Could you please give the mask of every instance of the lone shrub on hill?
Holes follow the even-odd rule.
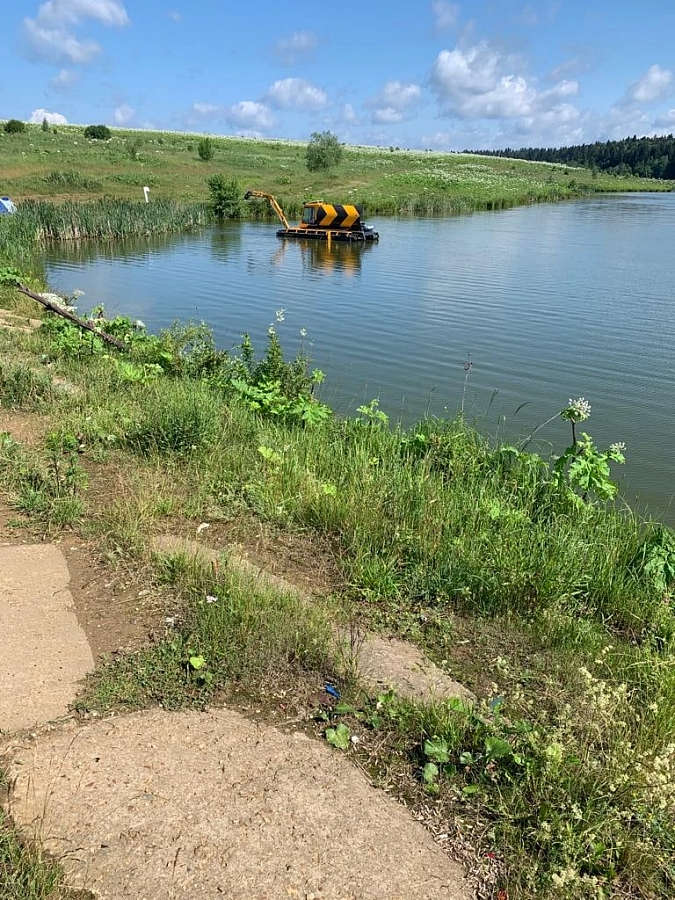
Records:
[[[5,133],[9,134],[18,133],[22,133],[26,131],[26,127],[25,123],[19,120],[15,119],[11,119],[4,123],[3,129]]]
[[[336,135],[329,131],[313,132],[306,151],[306,162],[309,172],[327,171],[339,164],[342,158],[344,150]]]
[[[111,138],[111,130],[105,125],[90,125],[85,128],[84,133],[84,138],[99,140],[107,140]]]
[[[238,182],[235,178],[228,178],[222,174],[214,174],[206,180],[210,193],[210,206],[217,219],[239,218],[241,214],[241,189]]]
[[[199,158],[203,161],[208,161],[212,160],[215,152],[213,142],[210,138],[206,137],[200,140],[198,144],[198,152]]]

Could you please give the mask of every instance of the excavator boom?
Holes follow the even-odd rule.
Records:
[[[268,193],[256,190],[248,190],[244,196],[245,201],[252,197],[264,199],[268,200],[272,208],[277,215],[285,229],[289,229],[289,224],[279,204],[274,196]]]

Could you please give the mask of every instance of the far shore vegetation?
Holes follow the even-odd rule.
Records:
[[[38,442],[24,442],[0,431],[0,495],[14,512],[17,533],[50,539],[77,530],[111,569],[142,573],[149,589],[172,592],[174,613],[155,642],[99,668],[76,703],[83,715],[149,707],[200,707],[244,694],[264,712],[271,685],[283,688],[308,730],[356,760],[381,785],[418,809],[431,810],[449,838],[470,853],[489,897],[516,900],[670,900],[675,894],[675,533],[658,522],[645,520],[616,500],[615,468],[623,462],[623,445],[595,446],[589,398],[573,398],[564,410],[551,410],[555,457],[541,457],[524,441],[506,446],[487,439],[470,426],[461,409],[447,419],[423,418],[408,430],[393,425],[375,398],[342,421],[321,401],[321,383],[332,374],[314,371],[302,348],[294,359],[284,358],[282,310],[261,348],[245,336],[231,353],[217,347],[206,324],[178,323],[156,335],[123,316],[108,320],[101,309],[87,313],[127,348],[121,353],[53,314],[44,313],[36,330],[0,329],[0,404],[8,416],[35,417]],[[83,139],[82,129],[31,127],[0,138],[8,194],[33,214],[0,217],[0,308],[16,325],[41,317],[37,305],[15,289],[19,282],[45,291],[37,250],[44,240],[87,233],[83,210],[107,204],[141,215],[145,185],[163,223],[173,203],[209,212],[208,178],[222,173],[227,184],[270,190],[292,214],[311,196],[364,202],[368,214],[446,214],[570,197],[593,191],[667,189],[673,186],[548,165],[470,156],[347,147],[335,171],[309,174],[303,145],[213,138],[213,160],[201,160],[196,136],[114,131],[109,141]],[[153,551],[153,536],[167,532],[209,540],[210,529],[248,541],[282,539],[331,577],[323,597],[309,606],[296,596],[251,584],[227,569],[193,564],[183,555]],[[416,703],[364,690],[353,651],[366,628],[409,639],[476,695],[475,705],[457,701]],[[36,900],[56,900],[55,876],[37,851],[18,842],[8,818],[0,821],[0,872],[29,874]],[[308,700],[327,679],[341,690],[341,703],[329,708]],[[255,205],[241,214],[264,214]]]
[[[314,144],[144,131],[111,130],[109,139],[87,138],[82,127],[62,126],[45,131],[38,125],[27,125],[23,131],[0,134],[0,158],[4,164],[0,192],[22,205],[27,201],[103,201],[108,205],[121,200],[144,202],[144,188],[148,187],[151,203],[160,200],[191,204],[209,203],[207,179],[216,174],[236,181],[242,189],[262,189],[275,195],[289,217],[298,216],[305,200],[312,199],[363,204],[367,215],[450,215],[480,210],[499,209],[531,202],[554,201],[589,193],[646,190],[671,190],[675,183],[663,180],[611,175],[572,166],[466,154],[336,145],[329,169],[308,167],[308,152]],[[239,215],[266,216],[271,214],[265,202],[243,207]]]

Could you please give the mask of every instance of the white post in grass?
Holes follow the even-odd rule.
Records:
[[[149,187],[145,186],[143,189],[146,204],[147,203],[149,202]]]

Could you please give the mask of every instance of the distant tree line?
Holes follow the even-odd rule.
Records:
[[[611,141],[557,148],[524,148],[516,150],[510,148],[496,151],[479,151],[486,155],[566,164],[573,166],[579,166],[619,175],[632,175],[642,177],[661,179],[675,179],[675,137],[671,135],[659,137],[631,137],[618,141]]]

